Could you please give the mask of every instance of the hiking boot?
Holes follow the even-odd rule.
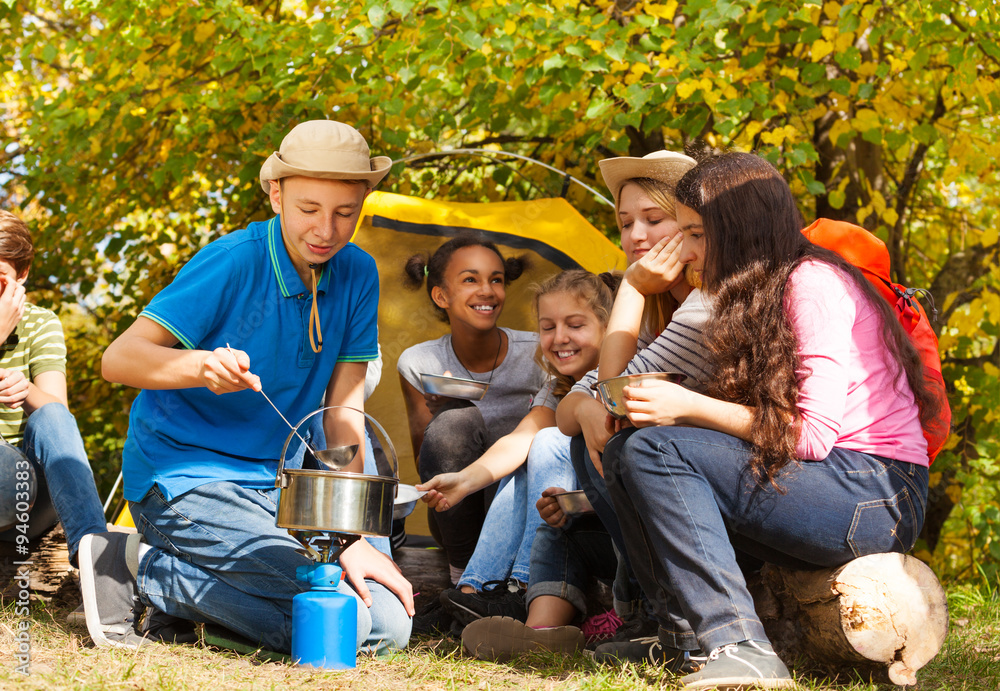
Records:
[[[136,648],[150,641],[136,632],[134,624],[142,608],[138,595],[136,580],[126,561],[127,542],[138,543],[139,535],[116,532],[86,534],[81,540],[78,554],[81,584],[87,629],[96,646],[104,646]]]
[[[199,638],[196,627],[194,622],[167,614],[152,606],[148,606],[139,619],[136,629],[138,633],[148,639],[165,643],[180,644],[189,644],[196,643]]]
[[[716,649],[709,655],[707,663],[702,669],[681,679],[684,689],[696,690],[701,689],[721,689],[727,691],[741,691],[745,689],[778,689],[797,688],[787,668],[774,652],[770,644],[765,641],[744,641],[739,643],[727,645]]]
[[[463,627],[476,620],[486,617],[508,617],[523,622],[528,618],[525,603],[525,589],[512,579],[507,581],[490,581],[484,584],[482,592],[465,593],[458,589],[447,589],[440,594],[440,601],[445,610]]]
[[[582,649],[584,644],[584,636],[579,628],[572,626],[560,626],[541,628],[532,628],[518,620],[507,617],[492,616],[473,621],[466,626],[462,634],[463,648],[467,654],[481,660],[506,661],[517,655],[538,651],[547,651],[572,654]]]

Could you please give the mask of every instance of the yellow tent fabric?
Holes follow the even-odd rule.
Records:
[[[379,338],[384,358],[381,383],[366,405],[367,411],[384,426],[399,457],[401,482],[414,484],[418,481],[396,364],[401,352],[409,346],[447,334],[447,325],[438,320],[424,288],[413,292],[403,286],[403,268],[408,257],[420,252],[429,254],[444,242],[463,231],[473,231],[496,244],[505,256],[526,255],[532,264],[522,277],[509,286],[500,325],[516,329],[535,330],[530,286],[562,270],[579,267],[595,272],[624,269],[626,265],[622,251],[587,221],[563,198],[549,198],[530,201],[480,204],[436,201],[374,191],[365,202],[361,223],[352,241],[375,257],[380,275]],[[420,503],[407,522],[408,533],[427,534],[425,504]]]

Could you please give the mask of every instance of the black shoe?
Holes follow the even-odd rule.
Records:
[[[512,579],[508,581],[490,581],[484,584],[482,592],[465,593],[458,589],[447,589],[441,593],[440,600],[443,607],[460,625],[465,626],[478,619],[494,616],[507,617],[523,622],[528,618],[525,603],[525,589]]]
[[[440,599],[436,598],[429,601],[413,618],[411,636],[433,636],[452,635],[453,618],[443,608]]]
[[[164,643],[183,644],[192,644],[198,641],[198,633],[194,622],[167,614],[152,606],[148,606],[143,613],[136,628],[137,632],[146,638]]]
[[[595,661],[607,664],[633,663],[638,664],[652,664],[666,668],[670,672],[676,674],[689,674],[701,669],[708,659],[699,651],[683,651],[661,644],[657,635],[625,641],[601,643],[594,652]]]
[[[405,519],[393,519],[391,526],[391,536],[390,534],[391,549],[395,551],[405,546],[408,537],[405,528]]]
[[[126,545],[129,540],[138,540],[138,535],[116,532],[85,534],[80,543],[78,557],[86,623],[91,637],[97,646],[106,646],[136,648],[150,641],[136,632],[135,623],[143,607],[139,600],[136,581],[126,562]]]

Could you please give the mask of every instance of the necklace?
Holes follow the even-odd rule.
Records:
[[[502,349],[503,339],[502,331],[498,328],[497,330],[498,336],[498,346],[488,381],[486,382],[488,386],[491,384],[493,375],[496,369],[500,353]],[[471,380],[477,381],[469,369],[463,363],[455,350],[453,341],[450,341],[452,346],[453,353],[455,354],[457,360]]]

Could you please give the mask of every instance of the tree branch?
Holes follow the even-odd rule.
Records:
[[[903,259],[901,246],[910,198],[914,193],[929,145],[921,143],[916,148],[908,163],[900,186],[897,188],[895,210],[897,214],[897,220],[890,232],[888,246],[890,257],[890,265],[894,267],[897,281],[904,285],[908,283]],[[937,94],[934,110],[929,120],[929,124],[935,124],[946,112],[943,90],[939,88]]]
[[[1000,339],[995,344],[993,350],[988,354],[977,357],[969,358],[946,358],[942,364],[950,364],[975,368],[980,369],[988,362],[995,364],[1000,365]]]
[[[3,150],[2,155],[2,159],[4,162],[8,162],[21,155],[27,150],[19,144],[12,150]]]

